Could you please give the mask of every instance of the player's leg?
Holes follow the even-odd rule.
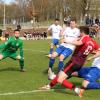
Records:
[[[52,70],[53,66],[55,62],[55,58],[59,55],[58,54],[57,52],[53,52],[49,61],[48,76],[48,77],[50,80],[54,78],[55,76]]]
[[[65,66],[64,70],[62,70],[64,71],[60,73],[58,78],[58,82],[62,84],[63,86],[72,90],[75,90],[73,91],[81,97],[80,93],[81,91],[81,89],[77,87],[72,83],[65,79],[65,76],[64,74],[68,75],[66,77],[67,78],[69,78],[73,72],[79,71],[81,67],[82,66],[80,66],[76,64],[71,61],[69,61]],[[61,76],[61,74],[62,74],[62,75]]]
[[[64,80],[68,77],[67,76],[63,71],[60,71],[57,76],[53,79],[51,80],[50,84],[43,86],[42,89],[49,89],[56,85],[58,82],[60,83],[64,82],[62,81]],[[68,63],[67,63],[66,66],[70,64]],[[60,75],[61,75],[61,76],[60,77]]]
[[[99,69],[95,67],[91,67],[91,69],[87,75],[86,76],[84,82],[83,80],[83,85],[81,85],[85,88],[92,89],[96,89],[100,88],[100,83],[95,81],[99,78],[100,78],[100,69]]]
[[[56,51],[52,53],[49,63],[49,68],[53,69],[51,68],[53,67],[55,60],[55,58],[61,54],[63,50],[64,47],[63,46],[59,46],[56,50]]]
[[[64,65],[64,59],[65,59],[71,55],[72,54],[72,50],[68,48],[66,49],[65,47],[65,49],[61,54],[59,58],[58,71],[62,70],[62,69]]]
[[[65,62],[63,62],[65,57],[62,53],[59,57],[58,70],[59,73],[61,69],[62,70],[64,63]]]
[[[67,88],[72,89],[73,89],[74,85],[72,83],[65,79],[71,76],[69,75],[71,75],[73,71],[72,70],[73,65],[74,67],[74,63],[71,61],[70,61],[64,66],[64,70],[62,71],[60,71],[59,75],[57,76],[59,76],[57,81],[61,84]]]
[[[59,46],[59,39],[56,39],[55,45],[57,49]]]
[[[50,84],[47,85],[41,88],[45,89],[49,89],[58,83],[62,84],[64,87],[71,89],[75,89],[76,90],[77,89],[72,83],[65,79],[68,78],[72,73],[72,72],[80,69],[80,67],[76,67],[78,66],[72,63],[74,62],[69,61],[71,62],[69,62],[65,65],[65,69],[62,71],[60,71],[58,75],[52,80],[51,80]],[[75,65],[75,66],[74,67],[74,65]],[[73,67],[75,68],[72,68]]]
[[[58,75],[50,82],[51,83],[43,87],[45,89],[49,89],[58,83],[59,83],[66,87],[66,88],[73,89],[74,87],[74,85],[70,82],[67,80],[65,79],[67,78],[71,75],[72,71],[71,69],[70,71],[71,67],[74,65],[71,61],[69,62],[65,65],[65,67],[64,71],[60,71]],[[76,66],[75,65],[75,67],[76,67]]]
[[[52,42],[50,48],[49,55],[46,56],[51,57],[52,54],[54,50],[55,43],[55,39],[52,39]]]
[[[59,45],[60,44],[56,45],[56,48],[60,47],[59,46]]]
[[[52,53],[53,53],[54,49],[55,46],[60,47],[58,46],[59,44],[59,40],[57,39],[53,39],[51,44],[50,51],[48,57],[51,57]]]
[[[58,82],[62,84],[63,80],[65,80],[68,76],[62,71],[60,71],[57,76],[53,79],[51,80],[50,84],[43,86],[42,89],[49,89],[56,85]]]
[[[0,60],[5,59],[7,56],[8,58],[9,53],[5,51],[1,53],[0,54]]]
[[[49,55],[46,56],[50,58],[54,50],[54,45],[55,44],[51,43],[50,48]]]
[[[65,87],[71,89],[72,89],[74,85],[70,82],[67,80],[65,79],[69,77],[64,71],[60,71],[60,73],[59,73],[57,82],[61,84]]]
[[[24,58],[22,58],[19,56],[17,56],[17,58],[19,61],[20,67],[20,71],[25,72],[24,65]]]
[[[3,58],[3,55],[1,53],[0,55],[0,60],[4,59]]]
[[[82,67],[79,71],[78,70],[76,75],[75,71],[73,74],[72,72],[72,76],[80,77],[81,78],[85,78],[87,74],[88,74],[91,69],[91,67]]]
[[[8,56],[11,58],[15,60],[19,60],[20,70],[20,71],[24,72],[25,71],[24,68],[24,60],[21,56],[16,53],[12,53]]]
[[[49,61],[49,68],[53,69],[52,68],[55,62],[55,58],[59,55],[58,54],[57,52],[53,52]]]
[[[85,90],[86,89],[96,89],[100,88],[100,83],[96,82],[97,79],[100,78],[100,74],[99,76],[100,70],[99,69],[95,67],[91,67],[88,73],[85,77],[83,82],[82,83],[81,91],[79,95],[82,97]]]
[[[63,73],[63,71],[60,71],[58,75],[54,79],[51,80],[51,82],[49,84],[42,87],[41,89],[47,89],[47,90],[50,89],[57,84],[59,82],[60,84],[61,80],[64,80],[67,77],[65,73]],[[62,75],[60,76],[60,75]],[[60,81],[60,82],[59,81]]]

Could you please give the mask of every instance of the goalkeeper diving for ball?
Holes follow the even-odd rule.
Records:
[[[15,60],[19,60],[20,67],[20,71],[22,72],[26,71],[24,69],[24,63],[23,50],[23,42],[20,38],[19,40],[20,32],[20,31],[16,29],[15,31],[14,29],[14,37],[10,37],[5,43],[0,45],[0,52],[1,50],[0,56],[0,60],[4,59],[8,57],[9,57]],[[20,52],[19,56],[17,53],[17,52],[19,48]]]

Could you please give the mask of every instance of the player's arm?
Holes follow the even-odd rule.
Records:
[[[64,30],[61,26],[60,29],[60,36],[62,39],[63,36],[63,32]]]
[[[64,39],[66,31],[65,30],[67,29],[63,28],[60,33],[60,38],[61,36],[60,41],[62,44],[65,40]]]
[[[72,41],[67,41],[69,40],[63,39],[62,41],[69,44],[77,45],[78,46],[83,44],[83,42],[80,38],[76,38],[76,39]]]
[[[52,25],[47,29],[47,33],[50,33],[52,30]]]
[[[11,42],[11,39],[8,40],[3,44],[0,45],[0,49],[2,49],[8,47]]]
[[[89,61],[95,58],[100,56],[100,50],[99,50],[97,51],[96,51],[95,55],[92,56],[87,59]]]
[[[78,46],[83,44],[83,42],[79,39],[77,39],[71,42],[73,43],[70,44],[77,45]]]

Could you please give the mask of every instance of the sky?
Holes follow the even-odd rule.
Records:
[[[13,1],[15,0],[4,0],[4,2],[6,2],[8,4]]]

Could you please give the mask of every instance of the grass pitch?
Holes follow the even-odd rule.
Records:
[[[1,61],[0,62],[0,100],[37,100],[80,100],[80,99],[79,97],[75,95],[73,91],[67,90],[63,87],[58,84],[58,85],[53,88],[56,90],[46,91],[38,91],[38,88],[49,82],[49,81],[47,78],[47,74],[46,70],[48,67],[48,63],[49,59],[44,55],[47,54],[48,54],[49,48],[49,46],[50,40],[33,40],[35,41],[30,40],[28,41],[24,41],[24,49],[25,63],[25,67],[27,71],[28,72],[24,72],[24,73],[19,71],[19,65],[18,61],[15,61],[9,58],[5,59]],[[88,100],[98,100],[100,99],[100,95],[99,94],[100,90],[87,90],[85,93],[83,98],[81,98],[81,99]],[[70,81],[74,83],[79,86],[80,86],[83,79],[77,78],[71,78]],[[59,60],[56,60],[56,63],[54,67],[54,68],[56,72],[56,68],[58,61]],[[67,61],[66,59],[65,63]],[[91,63],[87,64],[90,65],[90,64]],[[100,42],[99,40],[98,42]]]

